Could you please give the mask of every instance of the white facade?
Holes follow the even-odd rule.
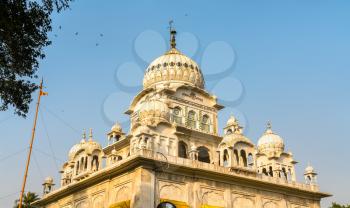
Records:
[[[84,134],[81,142],[73,146],[69,153],[69,159],[62,167],[61,187],[53,191],[48,191],[36,204],[43,207],[67,208],[86,207],[100,208],[105,207],[166,207],[164,203],[179,207],[319,207],[320,199],[330,195],[319,191],[316,182],[316,173],[312,167],[307,168],[305,174],[306,183],[296,182],[295,161],[291,152],[286,152],[283,139],[277,134],[273,132],[270,123],[256,145],[244,135],[237,119],[232,116],[224,128],[224,135],[219,135],[218,118],[217,114],[223,107],[217,101],[216,97],[205,90],[202,72],[197,64],[176,49],[175,36],[176,32],[172,30],[171,49],[151,63],[145,73],[143,82],[144,88],[134,99],[126,113],[130,116],[130,131],[126,134],[117,122],[107,135],[108,146],[104,148],[94,141],[91,133],[87,142]]]

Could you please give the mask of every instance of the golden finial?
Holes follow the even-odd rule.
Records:
[[[176,46],[176,37],[175,37],[177,32],[176,31],[173,27],[173,20],[170,20],[169,22],[170,38],[170,44],[171,48],[175,48]]]
[[[90,127],[89,140],[90,141],[92,141],[93,137],[92,127],[91,129]]]

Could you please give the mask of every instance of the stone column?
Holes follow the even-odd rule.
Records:
[[[217,150],[215,152],[215,157],[214,164],[218,165],[221,164],[220,161],[220,152],[221,151]]]
[[[296,182],[296,178],[294,165],[291,169],[291,173],[292,181],[295,182]]]
[[[279,178],[280,172],[281,172],[279,168],[280,167],[276,167],[273,171],[274,176],[275,178]]]
[[[90,155],[88,155],[87,160],[87,169],[88,171],[92,170],[91,162],[92,160],[92,156]]]
[[[233,167],[233,154],[234,156],[233,151],[232,149],[228,149],[228,154],[229,156],[228,161],[228,165],[229,167]]]
[[[146,143],[145,139],[146,141],[146,139],[143,135],[141,138],[140,147],[141,149],[145,149],[147,144]]]
[[[219,154],[220,166],[224,166],[224,149],[220,149],[222,150],[218,151]]]
[[[155,207],[154,201],[156,200],[154,199],[155,193],[155,172],[149,169],[147,169],[143,167],[138,167],[140,168],[135,169],[134,183],[131,202],[131,207],[136,208]]]

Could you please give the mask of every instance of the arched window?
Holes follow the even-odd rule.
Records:
[[[282,171],[284,179],[287,180],[288,180],[288,177],[285,167],[282,167]]]
[[[240,152],[243,164],[244,167],[247,167],[247,159],[246,152],[243,150],[240,151]]]
[[[98,156],[96,155],[94,155],[91,162],[91,167],[93,171],[98,171],[99,165]]]
[[[254,165],[254,159],[252,153],[249,153],[248,156],[248,165],[249,167],[253,167]]]
[[[77,161],[76,170],[76,175],[80,174],[79,173],[79,161]]]
[[[197,148],[198,152],[198,161],[209,163],[210,163],[210,159],[209,152],[208,148],[207,148],[203,146]]]
[[[269,174],[272,178],[273,177],[273,173],[272,166],[269,166]]]
[[[181,109],[181,108],[177,106],[177,107],[174,108],[173,111],[172,117],[173,121],[174,122],[178,124],[182,124]]]
[[[229,129],[226,131],[226,135],[229,135],[233,133],[232,130],[233,129]]]
[[[87,170],[88,159],[87,155],[85,158],[84,169],[85,170]]]
[[[115,135],[114,138],[114,142],[118,142],[121,136],[122,135],[117,134],[119,135]]]
[[[307,176],[306,177],[306,184],[311,184],[312,183],[312,179],[310,175],[309,175]]]
[[[229,164],[229,155],[227,149],[225,149],[224,152],[223,159],[223,163],[224,167],[227,167]]]
[[[145,144],[143,144],[147,147],[145,148],[149,148],[149,141],[150,141],[148,137],[145,137],[145,141],[144,139]]]
[[[291,169],[288,169],[287,175],[287,179],[289,182],[292,178],[292,173]]]
[[[196,120],[195,122],[196,113],[192,110],[191,109],[188,113],[187,120],[187,126],[190,128],[195,129],[196,127]]]
[[[179,141],[178,146],[178,157],[185,158],[187,158],[187,146],[185,142],[181,141]]]
[[[159,208],[175,208],[177,207],[173,204],[169,202],[162,202],[156,207]]]
[[[266,168],[263,168],[262,173],[266,175],[267,177],[268,175]]]
[[[202,116],[201,125],[201,129],[206,132],[209,132],[210,130],[210,124],[209,126],[210,122],[209,117],[208,115],[204,115]]]
[[[80,164],[80,170],[83,170],[84,168],[84,157],[82,157],[80,162],[81,166]]]
[[[236,159],[236,164],[238,167],[239,163],[239,158],[238,151],[236,148],[234,151],[235,161]]]

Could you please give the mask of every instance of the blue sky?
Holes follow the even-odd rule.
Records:
[[[350,182],[348,178],[350,154],[348,150],[349,145],[350,101],[350,61],[349,57],[350,45],[350,1],[213,1],[209,2],[197,1],[87,1],[75,0],[70,10],[53,17],[54,30],[50,34],[53,44],[45,49],[47,56],[40,64],[39,75],[44,77],[49,96],[43,98],[27,189],[41,193],[41,184],[44,177],[51,175],[59,185],[58,170],[64,161],[71,146],[80,140],[82,129],[93,128],[95,138],[103,145],[107,144],[106,134],[114,121],[127,121],[127,117],[122,113],[140,88],[143,71],[147,66],[147,62],[163,53],[168,44],[168,21],[172,18],[179,33],[178,48],[188,54],[200,64],[207,81],[206,86],[208,90],[215,93],[227,107],[220,115],[220,129],[231,113],[237,115],[246,128],[245,134],[256,143],[265,128],[266,121],[271,120],[275,131],[284,138],[287,149],[292,151],[296,160],[299,182],[308,161],[314,166],[319,174],[319,183],[323,191],[333,193],[333,197],[323,200],[322,206],[326,207],[333,201],[349,203]],[[28,144],[32,126],[34,106],[34,101],[27,119],[15,117],[12,111],[0,112],[0,127],[2,144],[0,148],[0,207],[10,207],[18,196],[22,180],[26,153],[24,149]],[[124,129],[129,126],[124,122]]]

